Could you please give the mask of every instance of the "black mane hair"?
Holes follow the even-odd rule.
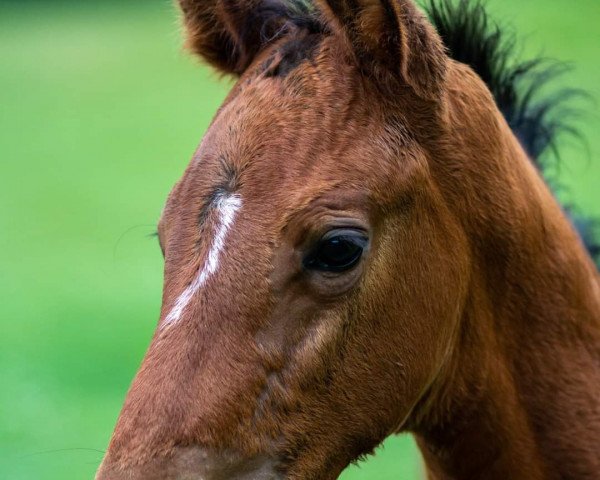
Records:
[[[515,57],[516,42],[514,37],[490,20],[484,4],[481,0],[429,0],[426,10],[433,24],[442,38],[453,59],[471,66],[487,85],[494,97],[499,108],[532,160],[542,169],[545,154],[549,149],[557,157],[556,139],[560,133],[578,134],[569,121],[577,112],[568,106],[569,101],[586,93],[576,89],[560,89],[549,95],[543,95],[544,89],[569,68],[563,64],[550,62],[541,58],[519,62]]]
[[[568,70],[565,65],[540,58],[520,62],[516,57],[516,44],[515,37],[491,21],[482,0],[428,0],[425,9],[432,23],[442,38],[452,58],[470,66],[488,86],[501,112],[529,156],[555,193],[564,188],[552,173],[552,161],[560,160],[557,141],[562,134],[580,135],[571,122],[579,113],[570,106],[574,98],[587,96],[582,90],[565,88],[551,90],[552,82]],[[570,203],[563,207],[578,231],[592,258],[600,265],[600,239],[597,234],[599,225],[598,220],[584,216]]]

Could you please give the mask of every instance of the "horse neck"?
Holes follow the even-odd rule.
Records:
[[[415,423],[414,428],[432,479],[551,479],[556,478],[585,479],[596,478],[600,469],[600,285],[598,274],[567,219],[511,134],[506,131],[505,166],[494,169],[508,173],[505,181],[496,185],[491,178],[485,188],[499,187],[497,199],[488,198],[488,209],[471,215],[487,220],[475,221],[467,233],[473,244],[473,265],[470,291],[458,329],[453,354],[422,404],[422,416]],[[470,192],[491,197],[494,193],[488,190],[484,193]]]

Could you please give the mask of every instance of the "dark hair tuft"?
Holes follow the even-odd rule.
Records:
[[[539,58],[527,61],[519,61],[515,56],[516,44],[515,36],[491,22],[483,0],[427,0],[426,11],[449,51],[451,58],[470,66],[488,86],[507,122],[536,166],[556,193],[562,189],[562,185],[552,174],[556,169],[552,162],[560,160],[557,139],[564,133],[580,137],[572,122],[580,113],[570,106],[575,98],[588,98],[586,92],[576,89],[549,89],[554,81],[569,70],[569,66]],[[565,210],[572,220],[588,250],[600,266],[600,240],[597,234],[599,223],[594,219],[586,218],[572,205],[566,205]]]

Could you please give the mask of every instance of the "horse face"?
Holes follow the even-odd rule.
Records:
[[[261,49],[235,48],[237,58],[222,58],[206,39],[198,40],[199,7],[182,2],[194,44],[210,61],[229,71],[243,70],[241,77],[215,119],[182,178],[171,192],[158,228],[165,259],[163,306],[157,331],[129,393],[98,478],[204,478],[335,478],[348,463],[371,451],[385,437],[408,426],[444,365],[460,315],[466,289],[467,241],[430,175],[428,150],[418,141],[423,131],[443,128],[442,88],[432,59],[415,59],[406,51],[402,58],[417,62],[403,73],[389,72],[385,61],[350,48],[357,43],[344,29],[344,18],[328,5],[321,5],[330,22],[321,33],[304,28],[302,22],[285,21],[285,33]],[[414,24],[427,27],[411,3],[399,2],[413,22],[400,32],[410,38]],[[396,93],[393,102],[385,96],[392,86]]]

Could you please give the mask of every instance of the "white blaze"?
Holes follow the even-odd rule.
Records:
[[[219,213],[219,221],[216,233],[206,259],[204,266],[199,269],[197,275],[188,287],[180,295],[169,313],[164,320],[163,327],[176,322],[180,319],[183,312],[190,301],[197,292],[216,271],[218,267],[220,254],[224,246],[225,239],[229,229],[233,223],[237,212],[241,207],[242,203],[241,198],[237,195],[229,195],[219,198],[216,202],[215,208]]]

